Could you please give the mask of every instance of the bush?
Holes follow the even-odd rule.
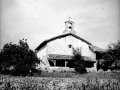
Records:
[[[27,44],[26,40],[22,39],[24,40],[20,40],[18,44],[19,45],[10,43],[5,44],[3,48],[0,52],[0,71],[1,73],[5,73],[5,72],[10,74],[17,75],[21,75],[25,76],[28,75],[32,75],[33,71],[35,71],[36,64],[40,62],[39,61],[34,51],[30,49],[29,48],[28,44]]]
[[[108,45],[108,48],[107,48],[105,53],[103,53],[103,57],[104,61],[103,63],[103,67],[109,69],[120,69],[120,41],[115,42],[117,43],[112,43]]]
[[[73,56],[74,66],[76,73],[79,73],[83,74],[87,72],[86,69],[85,62],[81,53],[81,49],[77,48],[76,51],[73,47]]]

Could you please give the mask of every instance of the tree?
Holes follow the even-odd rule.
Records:
[[[118,68],[119,67],[120,69],[120,41],[115,42],[117,43],[112,43],[108,45],[108,48],[107,48],[105,53],[103,55],[104,63],[104,67],[111,69]]]
[[[26,75],[30,74],[34,69],[35,71],[36,64],[40,63],[39,62],[39,61],[34,51],[30,49],[29,48],[28,44],[27,44],[26,40],[22,39],[24,40],[19,40],[18,46],[17,44],[8,43],[4,45],[2,50],[0,52],[0,70],[1,72],[6,71],[4,72],[9,71],[11,72],[11,74],[18,75]]]
[[[74,66],[76,73],[80,73],[83,74],[87,72],[86,69],[85,62],[81,53],[81,49],[78,48],[76,49],[73,48],[73,56]]]

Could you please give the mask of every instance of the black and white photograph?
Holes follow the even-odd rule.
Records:
[[[120,90],[120,0],[0,0],[0,90]]]

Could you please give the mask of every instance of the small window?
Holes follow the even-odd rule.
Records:
[[[67,46],[70,48],[73,46],[71,44]]]

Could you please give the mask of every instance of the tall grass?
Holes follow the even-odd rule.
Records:
[[[120,82],[118,80],[114,79],[100,79],[96,77],[96,78],[91,77],[83,78],[82,77],[78,78],[65,78],[49,77],[17,77],[5,75],[0,75],[0,90],[120,90]]]

